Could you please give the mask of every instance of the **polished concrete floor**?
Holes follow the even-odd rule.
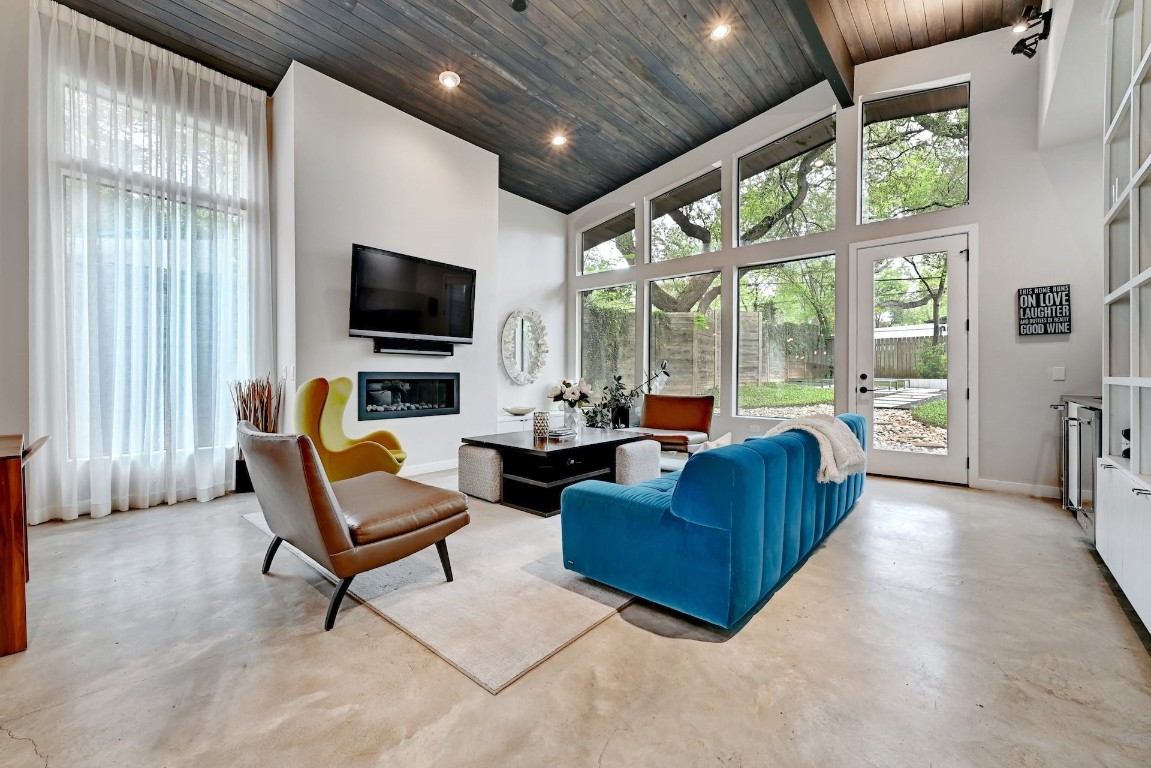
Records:
[[[873,478],[860,504],[809,561],[737,635],[729,636],[641,603],[623,610],[495,697],[361,605],[347,602],[332,633],[320,629],[330,587],[294,557],[280,556],[274,576],[259,575],[265,536],[241,518],[251,499],[234,498],[38,527],[32,531],[31,646],[26,653],[0,659],[0,766],[842,766],[1151,766],[1151,656],[1074,521],[1054,504],[999,494]]]

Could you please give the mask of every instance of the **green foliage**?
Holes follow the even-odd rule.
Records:
[[[583,256],[583,273],[588,274],[628,267],[635,263],[635,234],[634,229],[584,251]]]
[[[961,205],[967,202],[968,156],[968,110],[959,109],[874,123],[865,127],[865,187],[864,220],[871,221]],[[782,344],[790,366],[798,359],[820,375],[834,364],[829,353],[835,332],[835,258],[824,256],[741,270],[738,291],[740,311],[761,313],[766,340],[787,324],[811,329],[771,342]],[[801,154],[740,181],[737,227],[741,244],[828,231],[835,228],[835,142],[796,148]],[[878,327],[934,322],[937,340],[947,316],[946,254],[924,254],[906,259],[888,259],[876,266],[876,323]],[[583,293],[584,373],[597,386],[603,386],[615,372],[629,370],[634,354],[635,287],[631,285]],[[676,259],[713,250],[721,245],[722,211],[718,194],[710,194],[661,216],[651,226],[652,261]],[[706,332],[709,311],[719,309],[719,277],[712,272],[651,282],[653,358],[670,357],[660,346],[665,324],[663,313],[694,312],[697,331]],[[586,272],[635,264],[635,234],[632,230],[585,253]],[[600,328],[588,328],[595,310],[604,310],[599,319],[618,318]],[[940,365],[928,355],[923,365]]]
[[[943,112],[913,116],[872,123],[864,128],[863,175],[863,222],[883,220],[962,205],[968,202],[969,111],[964,108]]]
[[[946,399],[942,399],[911,407],[911,414],[913,419],[926,425],[943,428],[947,428],[948,414],[948,407]]]
[[[603,387],[599,401],[594,405],[583,410],[586,425],[590,427],[605,428],[612,428],[613,413],[620,408],[632,408],[639,396],[639,389],[629,389],[623,380],[623,375],[617,374],[612,377],[612,382]]]
[[[793,383],[779,382],[760,385],[739,385],[739,408],[790,407],[834,403],[834,389],[830,387],[822,387]]]
[[[917,377],[927,379],[946,379],[948,362],[947,355],[947,345],[942,341],[938,344],[933,344],[930,339],[925,339],[920,343],[917,353],[915,371]]]
[[[651,223],[651,238],[650,249],[652,261],[664,261],[682,258],[719,249],[721,241],[721,206],[720,195],[718,191],[701,199],[683,206],[673,212],[661,216]]]
[[[740,181],[738,219],[741,244],[749,244],[833,230],[836,224],[835,195],[836,170],[835,147],[833,141]]]
[[[622,375],[618,374],[613,377],[612,382],[603,388],[600,402],[611,409],[620,408],[632,408],[639,396],[639,391],[630,389],[624,384]]]
[[[612,410],[603,404],[600,403],[582,410],[586,426],[593,428],[609,429],[612,425]]]

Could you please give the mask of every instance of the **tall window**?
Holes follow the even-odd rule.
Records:
[[[965,205],[969,199],[969,84],[958,85],[865,102],[863,106],[862,220],[866,223]]]
[[[651,228],[650,233],[650,254],[653,262],[677,259],[719,249],[721,242],[721,171],[717,169],[651,200],[650,207]]]
[[[582,273],[587,274],[623,268],[633,265],[635,261],[635,210],[628,211],[582,233]]]
[[[738,164],[738,220],[739,244],[744,245],[832,230],[836,227],[836,196],[835,119],[832,115],[741,157]]]
[[[259,91],[209,71],[45,0],[33,14],[32,52],[43,75],[32,83],[33,120],[38,120],[33,150],[32,248],[39,256],[30,275],[34,301],[32,431],[55,436],[46,461],[40,462],[30,485],[32,509],[40,519],[117,510],[222,494],[231,481],[236,425],[227,383],[269,370],[256,368],[259,352],[270,353],[266,278],[269,273],[265,96]],[[67,46],[50,44],[53,38],[72,41]]]
[[[624,383],[630,388],[634,386],[636,294],[635,283],[581,292],[580,297],[581,341],[580,346],[581,376],[589,382],[594,392],[599,392],[617,374],[622,374]]]
[[[738,415],[783,418],[834,413],[834,405],[835,263],[834,256],[829,255],[743,269],[739,271],[738,354]]]
[[[665,359],[671,377],[663,389],[662,394],[691,395],[713,395],[718,413],[721,375],[720,356],[721,344],[720,277],[717,272],[652,281],[649,285],[650,303],[650,337],[648,371],[657,371]]]

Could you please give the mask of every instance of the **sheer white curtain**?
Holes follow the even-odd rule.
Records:
[[[227,382],[271,371],[272,330],[266,98],[264,93],[47,0],[31,0],[30,73],[31,314],[30,425],[32,435],[51,434],[45,457],[29,465],[29,518],[39,522],[219,496],[234,482],[235,424]]]

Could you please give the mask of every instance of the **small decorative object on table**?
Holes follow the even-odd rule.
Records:
[[[525,416],[531,413],[536,409],[532,406],[507,406],[502,409],[512,416]]]
[[[550,415],[546,412],[538,412],[533,415],[533,437],[536,439],[547,439],[550,424]]]
[[[555,402],[561,402],[565,405],[564,418],[564,429],[575,431],[578,425],[576,417],[576,410],[580,405],[590,402],[591,387],[582,377],[578,382],[572,382],[565,379],[557,386],[552,386],[546,394]]]
[[[269,375],[262,378],[235,381],[230,384],[230,391],[234,404],[237,422],[250,421],[256,429],[268,433],[278,433],[281,406],[283,399],[284,378],[274,382]],[[252,492],[253,488],[242,451],[237,444],[237,456],[235,464],[235,492]]]

